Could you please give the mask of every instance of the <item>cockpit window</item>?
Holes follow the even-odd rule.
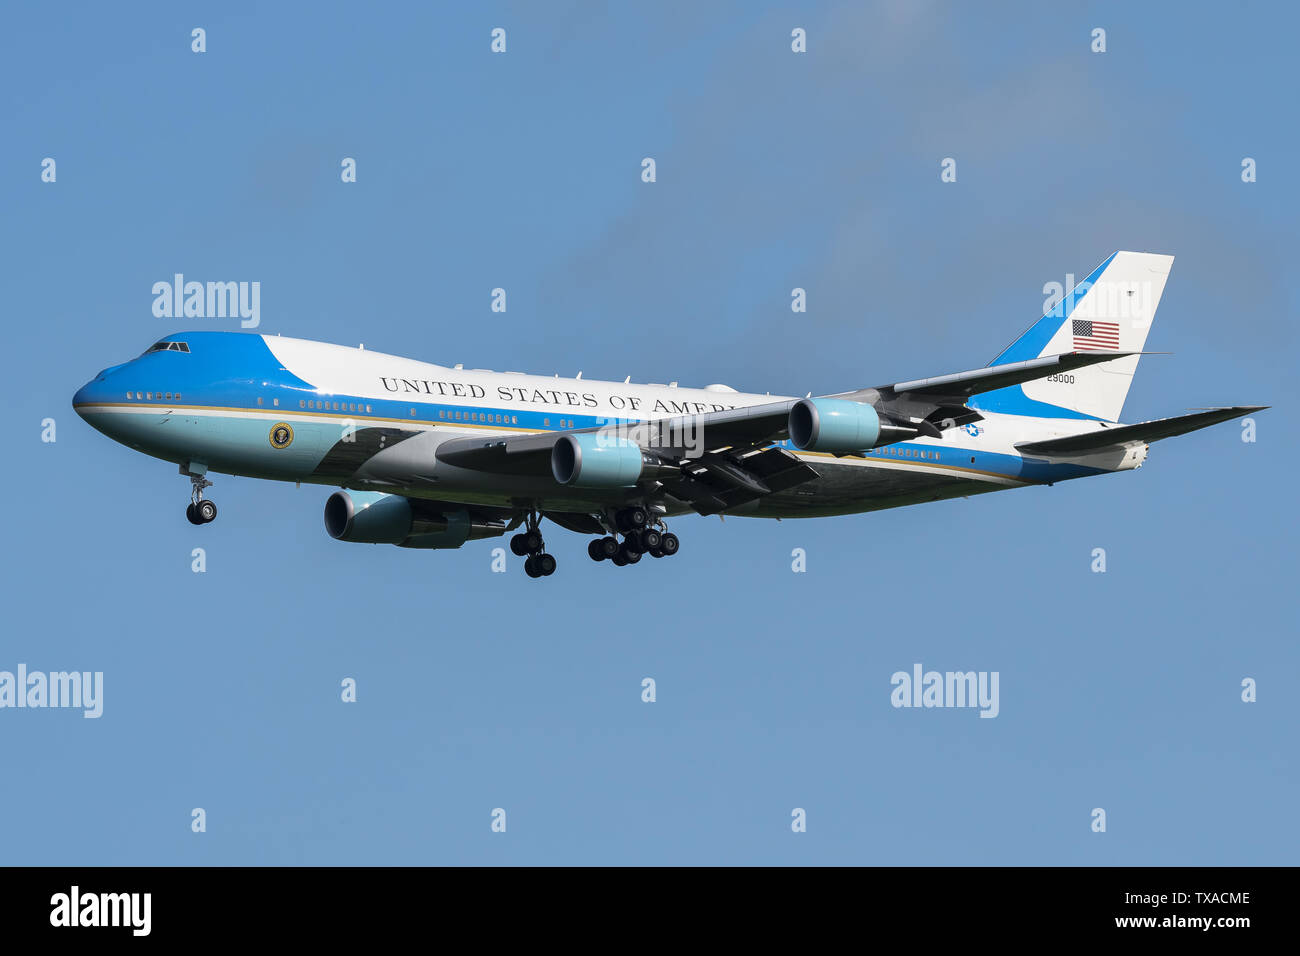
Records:
[[[187,343],[178,341],[159,341],[146,350],[145,355],[154,352],[168,350],[188,353],[190,350]]]

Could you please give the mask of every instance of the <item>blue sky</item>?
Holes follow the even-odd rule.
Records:
[[[1271,6],[894,4],[423,5],[9,6],[0,33],[6,147],[0,154],[0,240],[9,295],[5,607],[0,669],[104,671],[104,713],[0,710],[2,862],[25,864],[1249,864],[1297,862],[1294,551],[1296,236],[1294,12]],[[195,529],[182,516],[189,489],[173,468],[105,440],[71,412],[76,387],[181,325],[152,316],[152,283],[172,276],[261,282],[262,331],[353,344],[448,364],[782,392],[830,392],[983,366],[1042,312],[1044,283],[1082,276],[1119,248],[1177,255],[1148,349],[1124,412],[1133,421],[1215,404],[1267,403],[1252,444],[1234,423],[1156,445],[1141,471],[850,518],[803,521],[679,518],[680,556],[621,570],[587,561],[582,537],[550,535],[561,568],[544,582],[490,571],[492,541],[434,554],[332,542],[321,525],[326,490],[217,476],[218,522]],[[999,671],[1001,714],[891,708],[890,676],[919,662],[932,669]],[[491,28],[507,29],[507,53],[489,52]],[[790,313],[794,286],[807,288],[809,312]],[[340,183],[342,157],[357,159],[358,182]],[[492,288],[508,290],[508,312],[489,312]],[[957,183],[939,182],[942,158],[957,159]],[[790,52],[792,28],[807,29],[808,53]],[[340,702],[342,678],[357,680],[358,703]],[[207,29],[207,53],[190,52],[193,27]],[[1090,52],[1092,28],[1107,30],[1107,53]],[[658,182],[640,182],[644,156],[656,158]],[[1242,157],[1257,160],[1258,182],[1241,182]],[[206,548],[207,573],[190,572],[193,547]],[[807,833],[791,833],[792,808],[807,810]],[[57,182],[41,183],[42,158],[57,160]],[[1106,808],[1107,832],[1091,832],[1092,808]],[[193,807],[207,811],[207,832],[190,832]],[[1107,549],[1107,573],[1090,572],[1095,547]],[[1258,681],[1258,702],[1240,701],[1245,677]],[[507,833],[490,832],[495,807],[507,810]],[[656,679],[657,702],[641,702],[642,678]],[[807,573],[791,572],[792,549],[806,550]],[[44,418],[57,420],[57,442],[40,441]]]

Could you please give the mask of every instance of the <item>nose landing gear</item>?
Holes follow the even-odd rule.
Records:
[[[212,482],[207,480],[204,472],[200,473],[189,470],[186,466],[181,465],[181,473],[190,478],[192,487],[191,502],[186,509],[186,517],[192,524],[199,525],[209,523],[214,520],[217,515],[217,507],[214,502],[204,498],[203,489],[212,486]]]

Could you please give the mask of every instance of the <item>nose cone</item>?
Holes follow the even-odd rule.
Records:
[[[83,386],[74,394],[72,401],[73,406],[78,415],[92,424],[95,424],[94,415],[97,407],[109,400],[108,384],[105,380],[105,375],[103,373]]]
[[[102,371],[93,379],[77,390],[72,399],[73,406],[78,415],[98,430],[105,431],[104,425],[112,410],[103,406],[119,401],[118,395],[120,382],[114,378],[113,373],[123,366],[113,366]]]

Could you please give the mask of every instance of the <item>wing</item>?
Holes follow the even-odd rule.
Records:
[[[897,423],[909,425],[932,437],[939,437],[942,430],[976,421],[983,417],[978,411],[966,405],[966,401],[974,395],[1141,353],[1116,351],[1083,351],[1062,354],[930,378],[905,382],[830,396],[873,404]]]
[[[597,433],[610,428],[671,466],[655,478],[664,491],[702,513],[715,513],[817,478],[816,470],[785,449],[771,446],[788,438],[789,412],[799,399],[785,400],[716,412],[639,422],[514,436],[452,439],[437,446],[438,459],[454,466],[506,475],[546,476],[551,470],[551,457],[556,442],[567,435]],[[1127,356],[1136,353],[1108,351],[1072,353],[827,396],[874,405],[899,441],[922,434],[941,438],[943,430],[983,417],[964,403],[972,395]]]

